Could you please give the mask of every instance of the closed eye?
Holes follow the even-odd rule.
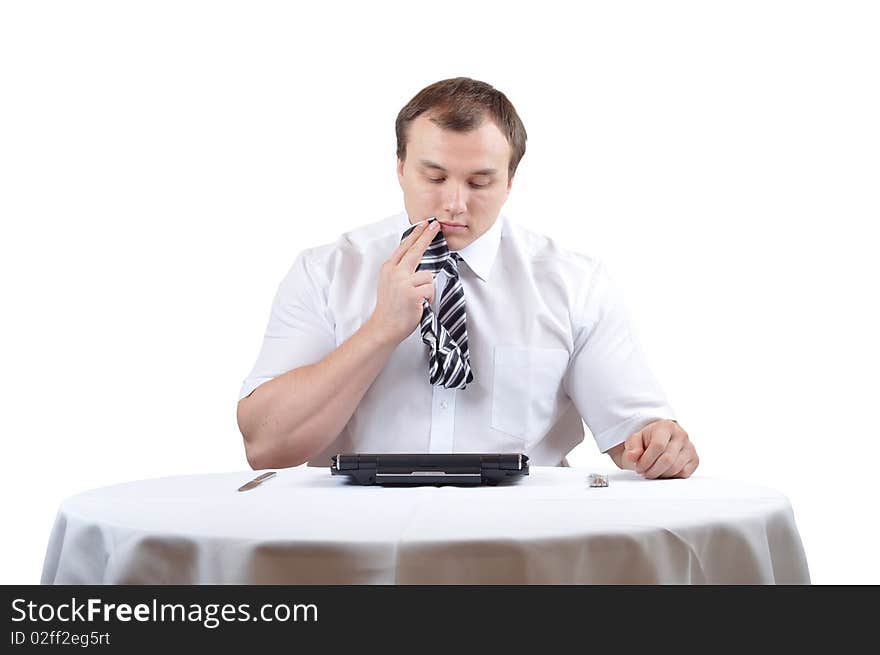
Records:
[[[445,181],[445,178],[428,178],[431,183],[439,184]],[[470,183],[473,188],[485,188],[489,186],[488,184],[479,185],[481,184]]]

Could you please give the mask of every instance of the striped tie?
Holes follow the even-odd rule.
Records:
[[[468,343],[464,294],[458,271],[458,263],[462,260],[458,253],[450,252],[442,230],[438,232],[424,253],[416,270],[445,271],[448,276],[436,316],[427,300],[423,298],[423,313],[421,321],[422,340],[429,348],[429,380],[432,385],[441,385],[447,388],[464,389],[473,379],[468,353]],[[404,232],[401,241],[406,238],[416,226],[412,226]]]

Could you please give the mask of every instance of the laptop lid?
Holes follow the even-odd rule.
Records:
[[[465,484],[469,485],[494,484],[528,475],[528,456],[521,453],[432,453],[391,453],[385,454],[363,453],[345,454],[341,453],[331,458],[331,474],[336,475],[347,475],[359,484],[403,484],[410,485]]]

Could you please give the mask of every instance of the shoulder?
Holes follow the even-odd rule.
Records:
[[[400,213],[365,224],[359,225],[344,232],[332,242],[316,245],[300,251],[296,258],[295,264],[312,270],[328,278],[333,278],[333,271],[345,267],[362,265],[368,259],[373,258],[398,242],[403,231],[402,225],[405,220]]]
[[[583,327],[594,325],[603,316],[622,307],[622,298],[604,261],[599,257],[583,249],[577,244],[563,244],[560,239],[548,236],[508,220],[504,225],[509,235],[510,249],[516,252],[519,258],[518,265],[527,267],[534,284],[545,291],[546,297],[565,298],[574,328],[579,331]]]
[[[600,258],[577,246],[565,245],[558,239],[529,228],[505,216],[503,226],[502,239],[506,246],[524,260],[523,263],[531,266],[536,273],[553,274],[582,282],[602,272],[605,266]]]

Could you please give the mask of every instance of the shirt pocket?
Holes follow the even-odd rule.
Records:
[[[569,362],[568,350],[553,348],[532,348],[516,346],[494,346],[494,377],[493,382],[491,427],[522,440],[526,446],[531,445],[551,427],[561,405],[562,381]]]

